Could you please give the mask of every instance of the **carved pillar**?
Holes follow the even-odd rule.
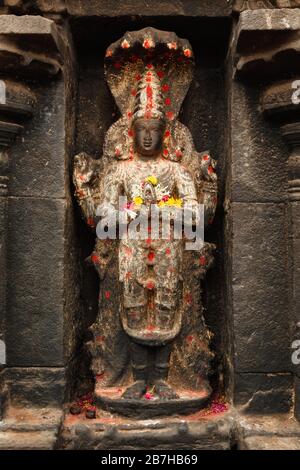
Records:
[[[56,26],[55,22],[39,16],[27,16],[1,15],[0,20],[0,68],[2,78],[0,108],[0,140],[1,150],[0,197],[1,273],[4,277],[0,294],[1,313],[0,324],[2,339],[5,331],[6,357],[6,367],[2,373],[9,393],[10,402],[16,405],[29,404],[34,406],[61,405],[65,391],[67,362],[73,349],[72,329],[65,326],[73,322],[68,318],[75,310],[70,306],[72,294],[67,299],[65,284],[71,276],[71,257],[68,242],[68,230],[71,226],[70,217],[69,186],[67,178],[68,158],[73,139],[68,132],[72,127],[73,112],[71,108],[73,101],[73,62],[67,25]],[[21,135],[8,153],[8,148],[17,134]],[[64,264],[64,255],[68,252],[69,262]],[[10,82],[11,77],[18,77],[18,83]]]
[[[300,234],[300,120],[299,121],[281,126],[282,135],[289,145],[291,149],[291,153],[288,162],[288,182],[289,186],[288,190],[289,204],[290,230],[289,250],[290,270],[290,303],[292,344],[293,350],[296,344],[299,351],[300,329]],[[292,360],[295,377],[295,414],[300,421],[300,364]]]
[[[298,419],[300,402],[299,366],[292,364],[292,344],[295,339],[300,339],[299,319],[300,303],[299,289],[300,255],[299,231],[300,225],[300,138],[299,104],[294,104],[295,88],[294,81],[299,78],[300,32],[300,9],[293,9],[245,11],[241,14],[236,28],[234,40],[235,47],[233,56],[235,81],[234,87],[239,88],[241,95],[249,103],[249,97],[254,98],[255,106],[251,109],[249,137],[255,140],[256,153],[248,156],[255,160],[255,168],[262,169],[256,174],[260,179],[262,172],[264,177],[260,182],[263,196],[260,202],[265,203],[261,210],[265,210],[266,232],[261,234],[261,244],[265,246],[264,250],[273,245],[272,257],[268,270],[272,275],[268,281],[273,287],[270,297],[263,306],[264,312],[275,300],[268,323],[264,324],[266,345],[265,366],[272,374],[260,388],[261,398],[267,392],[269,396],[268,403],[272,403],[271,397],[277,395],[277,404],[286,402],[285,412],[292,406]],[[268,367],[272,362],[270,343],[273,339],[273,331],[277,331],[276,348],[275,354],[281,354],[277,363],[277,372]],[[237,393],[237,402],[243,402],[244,390],[239,389]],[[268,218],[267,205],[273,204],[273,216]],[[275,224],[268,240],[268,227]],[[267,380],[271,383],[272,390],[267,389]],[[245,130],[243,140],[248,143]],[[289,154],[286,143],[292,150]],[[248,166],[252,164],[249,159]],[[275,246],[273,241],[277,238]]]
[[[5,331],[7,299],[7,246],[8,212],[9,160],[9,150],[17,135],[22,131],[25,121],[32,116],[35,101],[34,96],[26,86],[6,80],[0,80],[0,113],[1,117],[0,124],[0,270],[1,274],[0,295],[0,364],[0,371],[5,367],[6,361],[6,346]],[[1,373],[0,384],[0,419],[5,405],[6,389]]]
[[[288,254],[289,252],[289,303],[291,335],[291,347],[293,350],[294,345],[299,344],[300,336],[300,293],[299,289],[300,281],[300,123],[299,116],[300,104],[297,100],[293,102],[293,96],[295,96],[295,89],[293,81],[287,81],[277,85],[269,86],[263,95],[262,106],[267,116],[279,126],[282,137],[286,143],[290,150],[290,155],[287,151],[287,167],[288,185],[287,189],[288,207],[289,233]],[[295,399],[295,413],[299,420],[300,417],[300,365],[293,360],[291,366],[294,373]]]

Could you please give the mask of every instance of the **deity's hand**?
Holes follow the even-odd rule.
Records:
[[[217,175],[215,170],[217,165],[217,162],[213,159],[212,158],[209,153],[205,153],[200,155],[200,159],[201,175],[202,179],[209,182],[216,182],[217,180]]]
[[[96,177],[98,172],[97,172],[99,165],[98,161],[94,159],[84,152],[82,152],[74,157],[73,181],[76,189],[76,193],[79,197],[83,195],[86,191],[89,185],[94,181]]]

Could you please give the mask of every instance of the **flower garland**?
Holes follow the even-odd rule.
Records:
[[[164,187],[160,185],[156,176],[150,175],[143,181],[141,187],[142,185],[142,189],[146,183],[150,183],[155,188],[157,199],[157,205],[159,208],[168,207],[172,207],[181,208],[183,205],[183,198],[176,198],[171,196],[169,191]],[[144,201],[143,197],[141,195],[141,188],[138,184],[133,187],[133,198],[132,202],[128,203],[125,210],[130,212],[140,208],[141,205],[143,205]]]

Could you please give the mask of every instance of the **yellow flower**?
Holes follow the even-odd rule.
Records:
[[[145,181],[151,183],[153,186],[157,186],[158,182],[158,181],[157,177],[153,176],[148,176]]]
[[[161,201],[158,202],[158,207],[163,207],[167,204],[165,202],[161,200]]]
[[[169,206],[182,207],[183,203],[182,199],[175,198],[171,197],[171,199],[170,197],[166,204]]]
[[[134,197],[133,201],[135,205],[142,205],[144,201],[143,202],[143,198],[142,198],[138,196],[139,197]]]
[[[177,207],[182,207],[183,203],[183,200],[180,198],[176,199],[175,200],[174,205]]]

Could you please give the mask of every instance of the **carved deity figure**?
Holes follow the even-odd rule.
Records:
[[[193,61],[191,47],[187,41],[179,39],[175,34],[147,28],[141,31],[128,33],[108,49],[106,56],[106,76],[123,116],[108,130],[104,146],[103,158],[97,161],[82,153],[75,157],[74,178],[76,193],[84,215],[91,228],[102,234],[97,240],[94,252],[90,258],[100,276],[99,316],[92,328],[94,339],[89,345],[96,382],[96,392],[106,405],[113,402],[144,401],[176,401],[210,397],[208,376],[212,354],[209,348],[210,333],[203,320],[200,283],[213,261],[212,253],[214,246],[208,243],[185,252],[186,239],[173,235],[177,217],[185,211],[189,212],[191,230],[199,212],[199,203],[204,204],[205,225],[212,223],[216,206],[217,182],[214,161],[207,152],[197,154],[189,130],[176,119],[192,78]],[[137,229],[134,237],[130,236],[130,227],[136,229],[142,215],[147,222],[147,236],[143,238]],[[165,237],[161,224],[166,212],[170,218],[170,230]],[[110,237],[109,224],[118,220],[119,225],[114,234],[119,236]],[[120,219],[127,226],[126,235],[120,236]],[[159,221],[155,232],[152,220]]]

